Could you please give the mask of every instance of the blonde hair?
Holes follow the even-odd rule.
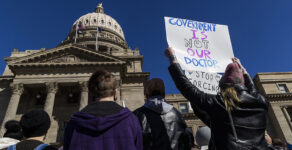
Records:
[[[237,93],[237,92],[234,87],[228,87],[224,89],[221,92],[222,95],[224,100],[225,106],[227,110],[228,111],[232,110],[232,109],[238,105],[236,104],[241,102],[242,101],[238,98]],[[233,102],[235,101],[236,103]]]

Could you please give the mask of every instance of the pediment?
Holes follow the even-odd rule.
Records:
[[[68,45],[66,46],[58,47],[56,48],[43,51],[26,56],[18,58],[8,62],[8,65],[16,65],[20,64],[23,65],[27,64],[31,65],[42,64],[74,64],[95,63],[117,63],[122,64],[126,62],[124,60],[114,56],[108,54],[90,50],[85,48],[74,45]]]
[[[69,54],[71,53],[63,55],[62,56],[58,56],[58,55],[54,57],[44,59],[38,62],[41,63],[67,63],[71,63],[86,62],[90,62],[103,61],[107,61],[105,60],[101,60],[91,59],[87,57],[78,56],[74,54]]]

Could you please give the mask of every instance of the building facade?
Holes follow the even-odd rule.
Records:
[[[21,115],[30,110],[38,108],[43,109],[52,117],[52,124],[47,136],[47,142],[51,142],[62,141],[64,128],[73,113],[81,109],[92,101],[93,96],[89,94],[87,86],[89,78],[93,72],[99,69],[105,69],[111,72],[115,76],[119,83],[118,96],[117,102],[122,105],[125,105],[132,110],[144,104],[144,83],[149,77],[149,73],[142,71],[143,56],[139,54],[139,49],[130,49],[127,44],[121,26],[111,17],[105,14],[103,8],[100,4],[93,13],[89,13],[76,20],[72,27],[70,32],[64,41],[56,47],[51,49],[30,50],[20,51],[14,49],[10,57],[4,58],[7,65],[3,74],[0,78],[0,101],[1,105],[0,122],[3,123],[11,119],[20,119]],[[1,135],[3,135],[3,124],[1,130]]]
[[[292,144],[292,121],[291,123],[292,113],[292,72],[275,72],[273,73],[259,73],[254,77],[254,81],[258,88],[260,92],[270,103],[268,117],[269,118],[268,123],[267,130],[271,137],[277,137],[282,139]]]
[[[93,72],[99,69],[105,69],[111,72],[117,78],[119,85],[117,103],[130,109],[134,110],[144,104],[144,83],[149,77],[149,73],[142,71],[143,56],[139,54],[139,49],[130,49],[126,42],[122,28],[115,19],[104,13],[104,8],[100,5],[96,7],[95,11],[82,16],[74,22],[68,35],[63,42],[56,47],[51,49],[30,50],[20,51],[15,48],[12,52],[10,57],[5,58],[6,63],[6,67],[0,79],[0,121],[1,127],[0,136],[4,135],[4,130],[3,126],[6,121],[13,119],[19,120],[23,114],[33,109],[44,109],[50,116],[52,121],[51,126],[46,137],[46,142],[51,143],[62,142],[65,127],[73,113],[81,109],[92,102],[93,97],[88,91],[87,87],[89,78]],[[182,112],[190,131],[195,133],[198,127],[203,125],[199,119],[194,116],[184,96],[178,95],[167,95],[166,99],[175,107]]]

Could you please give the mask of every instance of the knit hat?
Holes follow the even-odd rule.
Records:
[[[237,84],[245,85],[245,81],[244,80],[242,68],[240,67],[238,63],[230,63],[226,68],[225,72],[220,81],[220,86],[221,84],[220,88],[223,84],[228,84],[232,85]]]
[[[23,115],[20,121],[20,125],[21,125],[23,131],[23,135],[27,138],[31,137],[35,137],[42,136],[46,134],[50,126],[50,118],[48,114],[43,110],[33,110]]]
[[[6,131],[4,135],[3,136],[3,137],[7,137],[19,140],[22,140],[23,136],[22,130],[20,125],[19,121],[13,120],[9,120],[11,121],[7,121],[5,124]]]

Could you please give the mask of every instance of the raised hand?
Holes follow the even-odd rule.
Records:
[[[169,58],[175,55],[174,50],[170,47],[168,47],[165,51],[164,53],[167,58]]]
[[[242,65],[239,59],[235,57],[231,59],[233,60],[232,61],[235,63],[236,63],[241,67],[244,74],[247,74],[247,71],[246,70]]]
[[[165,51],[164,53],[165,55],[169,60],[171,64],[176,63],[178,63],[177,59],[176,59],[174,50],[170,47],[168,47]]]

